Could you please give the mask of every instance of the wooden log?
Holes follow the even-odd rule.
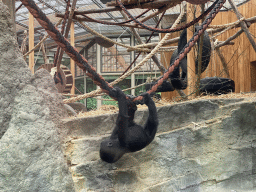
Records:
[[[242,28],[251,44],[254,49],[255,53],[256,51],[256,44],[254,40],[254,39],[250,33],[246,23],[243,21],[241,21],[240,24],[241,28]],[[238,10],[236,5],[235,4],[233,0],[229,0],[229,2],[237,17],[237,19],[241,19],[242,17]]]
[[[228,44],[229,43],[231,43],[229,42],[233,40],[243,33],[243,29],[240,29],[236,34],[230,37],[223,42],[222,42],[218,44],[214,47],[215,49]]]

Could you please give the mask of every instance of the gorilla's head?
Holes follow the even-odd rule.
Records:
[[[101,142],[100,151],[100,156],[102,160],[109,163],[113,163],[117,161],[122,157],[125,152],[126,154],[126,152],[125,148],[121,146],[117,138],[114,140],[109,138]]]

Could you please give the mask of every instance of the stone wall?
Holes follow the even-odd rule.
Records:
[[[75,119],[65,121],[68,133],[71,138],[66,144],[66,152],[77,191],[158,191],[207,192],[256,191],[256,185],[256,99],[252,100],[234,99],[221,99],[219,100],[206,100],[182,103],[158,108],[158,111],[160,123],[156,138],[148,147],[138,152],[124,155],[119,161],[113,164],[109,164],[100,160],[99,155],[99,149],[100,143],[105,137],[109,136],[114,125],[117,114]],[[137,111],[135,120],[139,123],[144,123],[147,116],[147,111]]]

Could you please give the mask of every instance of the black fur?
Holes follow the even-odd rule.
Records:
[[[142,149],[152,142],[155,136],[157,130],[158,124],[157,112],[155,104],[148,93],[141,94],[143,95],[145,104],[148,106],[149,111],[149,115],[146,123],[143,128],[141,125],[137,125],[134,121],[134,114],[137,109],[136,104],[129,104],[125,94],[119,88],[115,88],[116,92],[116,98],[118,99],[119,109],[119,114],[117,120],[116,125],[111,136],[102,142],[100,148],[100,156],[102,160],[109,163],[113,163],[117,161],[126,153],[138,151]]]

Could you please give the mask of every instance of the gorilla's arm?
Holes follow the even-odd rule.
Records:
[[[158,122],[157,110],[154,102],[148,93],[145,93],[144,95],[143,93],[145,104],[148,106],[149,114],[147,121],[144,126],[144,128],[146,132],[150,138],[150,143],[153,140],[156,133],[157,132]]]
[[[119,143],[120,141],[121,146],[126,146],[126,140],[128,128],[128,118],[129,120],[128,112],[128,108],[127,103],[126,96],[122,91],[120,88],[116,88],[117,92],[117,96],[119,109],[119,113],[118,118],[116,124],[117,131],[118,137]]]

